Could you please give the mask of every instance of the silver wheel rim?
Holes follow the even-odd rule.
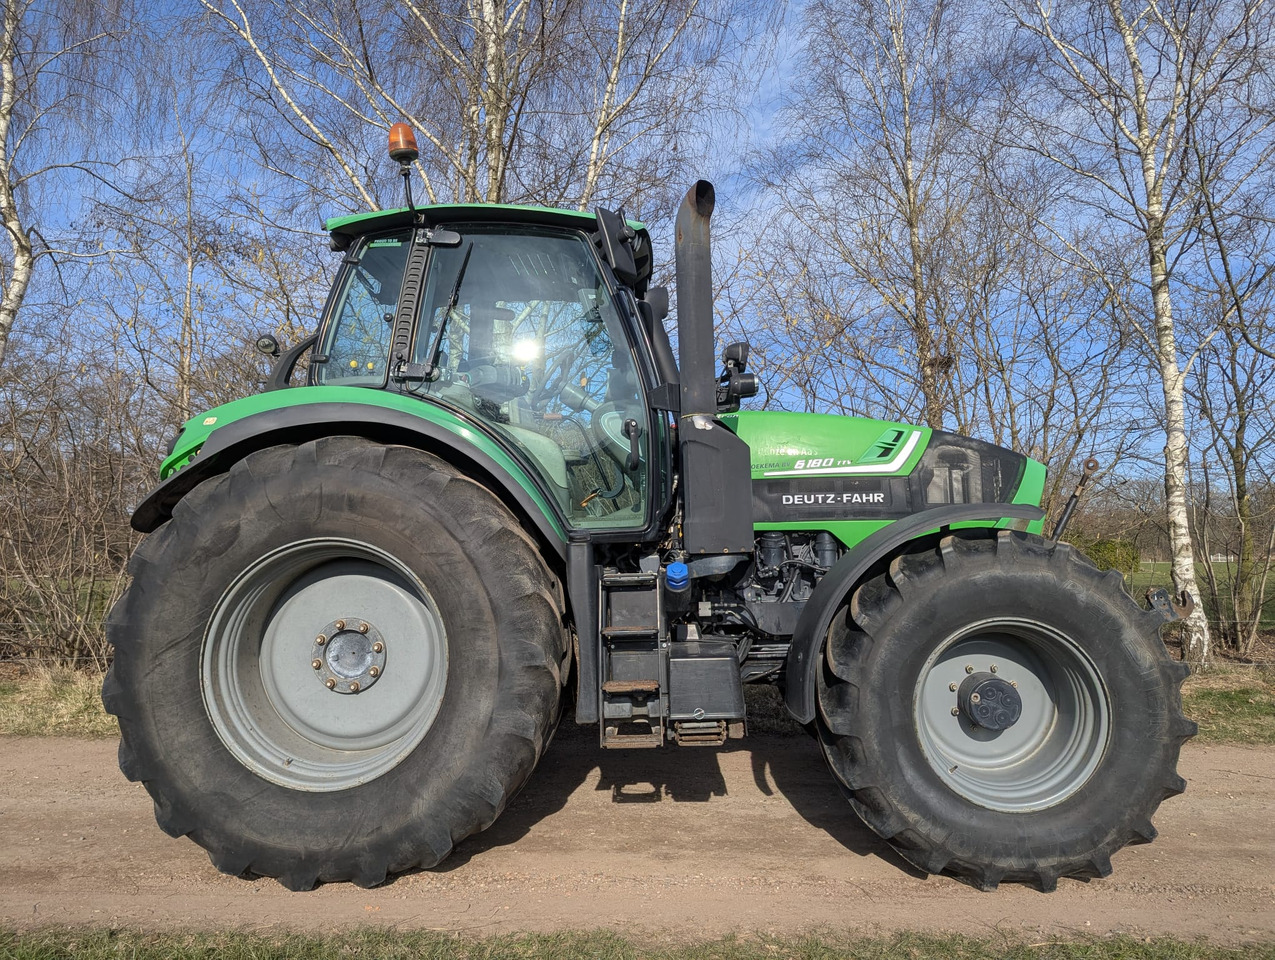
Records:
[[[923,752],[934,771],[954,792],[982,807],[1005,812],[1027,812],[1057,805],[1083,788],[1105,755],[1110,732],[1109,695],[1092,661],[1068,635],[1031,619],[998,618],[977,622],[946,638],[922,668],[913,703],[915,723]],[[962,685],[971,675],[990,675],[1013,687],[1021,701],[1021,716],[1006,729],[986,729],[970,718],[968,698],[962,704]]]
[[[437,716],[445,691],[448,655],[445,630],[434,601],[422,583],[398,560],[376,547],[354,540],[327,538],[297,542],[270,553],[246,569],[224,593],[211,616],[201,651],[201,681],[205,709],[218,736],[240,763],[264,779],[293,789],[318,792],[341,790],[371,781],[393,769],[420,743]]]

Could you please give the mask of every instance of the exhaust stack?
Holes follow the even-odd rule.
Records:
[[[711,266],[710,220],[715,206],[715,193],[712,183],[699,179],[686,194],[678,210],[675,223],[675,250],[679,343],[679,366],[681,377],[681,414],[683,418],[694,415],[717,416],[714,344],[714,323]]]
[[[683,499],[683,541],[685,550],[694,557],[751,554],[754,544],[749,447],[718,420],[711,265],[710,221],[715,203],[715,190],[710,182],[699,179],[686,194],[675,221],[675,249],[680,376],[680,404],[679,437]],[[703,573],[723,573],[734,564],[720,562]],[[697,561],[691,560],[691,574],[696,575]]]

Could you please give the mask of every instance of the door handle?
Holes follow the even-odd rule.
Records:
[[[639,446],[640,428],[637,421],[631,418],[625,420],[622,428],[624,433],[629,439],[629,451],[625,466],[627,470],[631,472],[636,470],[640,464],[640,450]]]

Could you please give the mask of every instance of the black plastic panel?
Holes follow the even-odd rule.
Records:
[[[893,519],[914,513],[913,500],[908,478],[863,477],[834,477],[763,478],[752,482],[752,498],[755,522],[781,522],[810,520]]]
[[[574,535],[567,545],[567,594],[573,615],[578,645],[577,682],[575,721],[583,725],[598,723],[600,690],[599,641],[598,633],[599,571],[595,563],[594,548],[585,535]]]
[[[693,555],[752,552],[754,537],[751,488],[740,480],[751,475],[750,454],[748,444],[715,420],[711,429],[696,429],[685,416],[679,426],[684,506],[683,529],[685,549]]]

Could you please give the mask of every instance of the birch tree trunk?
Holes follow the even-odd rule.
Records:
[[[1187,622],[1185,654],[1194,663],[1205,665],[1211,657],[1210,636],[1195,572],[1195,551],[1190,529],[1187,495],[1188,446],[1185,410],[1185,375],[1179,364],[1168,278],[1167,256],[1162,227],[1148,230],[1149,267],[1152,280],[1157,356],[1162,387],[1165,438],[1164,453],[1164,477],[1166,516],[1172,560],[1171,573],[1175,592],[1180,596],[1189,594],[1197,603]],[[1155,210],[1157,203],[1149,204],[1149,210]]]
[[[4,233],[0,245],[0,364],[4,361],[14,326],[30,291],[36,267],[45,257],[66,264],[107,254],[103,247],[92,251],[64,238],[75,233],[63,221],[62,202],[77,206],[94,187],[111,181],[101,173],[106,164],[96,153],[93,142],[95,124],[109,125],[111,103],[102,92],[109,85],[101,69],[117,70],[102,53],[128,31],[117,6],[76,0],[0,0],[0,221]]]
[[[19,37],[24,13],[27,7],[25,0],[5,0],[0,40],[0,216],[9,250],[0,298],[0,364],[4,361],[8,339],[30,284],[35,262],[33,244],[19,207],[16,192],[19,176],[14,167],[13,147],[14,115],[18,100],[16,71]]]
[[[1195,573],[1195,552],[1190,527],[1187,499],[1188,446],[1185,411],[1185,374],[1179,364],[1173,310],[1163,194],[1164,172],[1159,163],[1170,164],[1179,145],[1177,121],[1184,114],[1186,90],[1190,77],[1183,74],[1189,25],[1175,38],[1172,47],[1177,73],[1165,120],[1154,132],[1151,106],[1134,26],[1126,19],[1122,0],[1107,0],[1127,60],[1132,84],[1131,106],[1136,124],[1136,146],[1140,161],[1145,195],[1145,228],[1154,319],[1155,344],[1163,397],[1165,441],[1164,468],[1166,518],[1172,555],[1171,574],[1176,594],[1193,598],[1197,603],[1187,622],[1185,637],[1187,659],[1205,666],[1211,655],[1209,630]]]

